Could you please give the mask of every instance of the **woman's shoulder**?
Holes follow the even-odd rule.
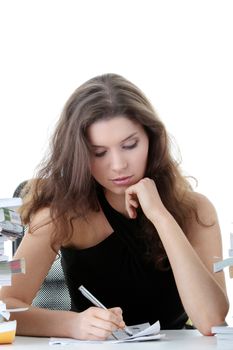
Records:
[[[193,192],[189,194],[191,199],[192,199],[195,206],[195,211],[188,221],[187,224],[187,236],[192,245],[198,249],[203,248],[203,238],[207,243],[208,247],[209,242],[213,240],[218,241],[220,234],[220,230],[217,213],[213,204],[209,198],[203,194],[198,192]]]
[[[50,209],[49,207],[45,207],[45,208],[40,209],[33,214],[30,219],[29,228],[30,231],[32,232],[41,231],[42,228],[46,228],[46,230],[55,225],[54,224],[51,215]]]
[[[190,197],[192,201],[193,201],[197,211],[198,216],[200,220],[205,222],[208,221],[213,222],[213,219],[216,219],[217,214],[214,205],[209,198],[205,195],[199,192],[193,191],[194,192],[190,192]]]

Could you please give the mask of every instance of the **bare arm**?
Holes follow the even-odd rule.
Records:
[[[189,240],[186,236],[170,213],[165,208],[160,198],[155,183],[151,180],[146,178],[126,190],[126,206],[130,217],[135,217],[135,209],[139,202],[147,218],[153,223],[156,228],[165,249],[171,265],[182,302],[187,313],[199,331],[205,335],[210,335],[212,326],[223,323],[227,314],[229,305],[227,297],[223,272],[216,274],[213,273],[213,264],[217,255],[221,260],[222,250],[220,230],[216,213],[214,208],[207,198],[198,194],[193,194],[197,202],[198,212],[201,220],[206,223],[214,222],[214,226],[204,227],[193,218],[190,223],[190,228],[188,234]]]
[[[122,319],[122,312],[120,308],[114,308],[110,310],[104,310],[96,307],[92,307],[80,313],[68,311],[60,311],[38,308],[31,306],[32,302],[56,256],[50,245],[50,238],[54,225],[50,223],[42,226],[32,233],[26,233],[16,253],[14,258],[19,258],[24,257],[26,265],[26,273],[13,275],[12,286],[8,287],[2,287],[0,294],[0,298],[6,303],[8,307],[21,307],[25,306],[30,307],[28,311],[11,314],[11,319],[17,319],[17,334],[21,335],[38,336],[48,336],[71,337],[81,339],[104,339],[108,337],[114,329],[125,327],[125,325]],[[44,209],[34,217],[33,225],[48,220],[48,210]]]

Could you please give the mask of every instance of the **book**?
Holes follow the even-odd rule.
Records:
[[[4,235],[7,236],[12,239],[15,239],[19,237],[22,237],[24,233],[24,228],[22,224],[20,214],[12,209],[6,208],[2,207],[4,208],[0,208],[0,236]]]
[[[219,334],[231,334],[233,337],[233,327],[231,326],[225,325],[221,325],[223,326],[213,326],[211,329],[212,333]]]
[[[229,350],[227,349],[232,350],[233,348],[233,327],[226,325],[222,325],[218,326],[215,326],[211,328],[212,333],[214,333],[216,338],[217,338],[217,342],[218,346],[222,349]]]
[[[22,199],[19,197],[14,197],[12,198],[0,198],[0,208],[6,208],[15,210],[20,207],[22,203]]]
[[[0,261],[0,286],[4,285],[7,286],[11,285],[11,280],[12,274],[19,273],[25,273],[25,261],[22,257],[21,259],[12,260],[10,261],[6,260],[4,261]]]

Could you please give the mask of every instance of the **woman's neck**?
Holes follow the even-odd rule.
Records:
[[[108,191],[107,191],[105,192],[104,193],[105,197],[108,202],[111,206],[113,208],[117,211],[123,215],[127,217],[129,217],[128,213],[125,206],[125,196],[124,194],[120,195],[118,195]]]

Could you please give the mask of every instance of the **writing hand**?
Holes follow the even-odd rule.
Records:
[[[121,308],[117,307],[109,309],[104,309],[97,307],[91,307],[86,310],[77,314],[76,322],[72,322],[73,327],[72,332],[72,337],[82,340],[104,340],[108,338],[114,331],[120,328],[124,328],[125,324],[122,317],[122,312]]]

